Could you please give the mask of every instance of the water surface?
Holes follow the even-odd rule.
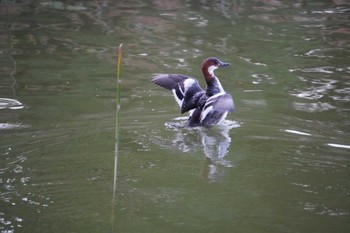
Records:
[[[350,96],[349,4],[345,1],[225,1],[176,1],[117,1],[73,2],[47,1],[1,2],[0,85],[0,232],[126,232],[348,232],[350,228],[350,157]],[[154,73],[179,73],[197,77],[204,88],[200,67],[202,60],[213,55],[233,65],[229,68],[215,71],[226,91],[233,94],[237,110],[221,126],[208,129],[173,127],[185,121],[169,91],[152,84],[150,80]],[[114,202],[113,196],[116,62],[117,46],[123,42],[121,109],[117,191]]]

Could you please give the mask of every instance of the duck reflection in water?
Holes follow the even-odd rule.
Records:
[[[216,181],[224,175],[225,168],[234,166],[231,161],[225,159],[229,151],[231,140],[229,132],[233,128],[241,127],[239,123],[234,121],[224,120],[219,126],[208,128],[199,127],[191,128],[186,128],[184,122],[180,123],[166,123],[167,129],[168,129],[174,132],[172,141],[171,139],[172,146],[183,152],[193,152],[203,150],[204,154],[207,159],[202,173],[203,176],[210,181]]]

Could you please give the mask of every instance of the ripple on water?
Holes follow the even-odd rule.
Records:
[[[239,56],[238,58],[239,58],[244,61],[250,64],[256,65],[259,66],[265,66],[265,67],[268,65],[263,63],[257,62],[252,61],[252,59]]]
[[[302,90],[298,89],[294,89],[291,95],[300,98],[312,100],[320,99],[326,95],[329,94],[329,91],[336,88],[335,84],[339,81],[331,79],[314,79],[310,81],[304,80],[306,79],[301,78],[303,82],[304,81],[310,83],[308,87],[306,89]]]
[[[296,130],[294,130],[286,129],[285,132],[286,132],[299,135],[306,136],[312,136],[312,134]]]
[[[324,204],[315,203],[309,202],[300,202],[299,204],[302,206],[305,211],[312,212],[318,215],[338,216],[350,215],[348,214],[350,213],[346,210],[342,209],[332,209]]]
[[[181,128],[196,129],[200,129],[203,127],[196,127],[190,128],[186,127],[186,122],[188,118],[189,117],[176,117],[174,122],[166,122],[165,125],[167,128],[172,129]],[[217,127],[221,129],[229,129],[238,128],[242,125],[237,121],[229,120],[225,119],[220,125],[214,127]]]
[[[335,68],[331,66],[320,66],[322,67],[317,67],[303,68],[289,69],[290,72],[297,72],[312,73],[316,73],[333,74],[336,68]]]
[[[339,6],[335,7],[326,9],[314,10],[310,12],[313,14],[344,14],[349,12],[349,8],[345,6]]]
[[[19,101],[15,99],[5,98],[0,98],[0,109],[8,109],[12,110],[23,109],[24,107],[24,105]],[[23,128],[28,128],[29,126],[24,124],[15,122],[16,123],[6,122],[2,122],[4,123],[0,123],[0,130],[5,130]]]
[[[307,103],[293,102],[292,104],[294,109],[300,111],[302,111],[312,113],[321,112],[331,110],[336,108],[337,107],[330,105],[332,104],[319,102],[311,103]]]
[[[188,145],[189,140],[187,138],[188,135],[195,135],[199,134],[201,138],[202,143],[205,137],[206,139],[210,132],[218,133],[214,137],[223,135],[225,138],[229,138],[229,142],[231,140],[229,137],[229,131],[234,128],[238,128],[242,125],[239,122],[231,120],[225,120],[219,125],[212,127],[206,128],[208,127],[187,127],[186,124],[188,117],[178,117],[173,119],[176,120],[171,122],[166,122],[165,125],[166,129],[174,131],[176,135],[175,139],[171,141],[175,145],[175,148],[179,149],[183,152],[187,152],[194,151],[202,146],[195,144],[194,145],[192,140]]]
[[[337,148],[350,149],[350,145],[341,144],[333,143],[327,143],[328,146]]]
[[[320,112],[329,110],[336,109],[336,102],[331,100],[345,102],[350,100],[349,93],[350,95],[350,84],[347,82],[342,82],[337,80],[331,79],[308,79],[303,77],[299,77],[299,79],[307,84],[307,87],[300,89],[295,89],[289,94],[300,99],[311,100],[318,100],[315,102],[305,102],[294,101],[293,104],[294,109],[302,111],[311,112]],[[323,101],[327,99],[331,101]]]
[[[255,80],[251,82],[254,84],[260,84],[264,82],[266,82],[270,84],[276,84],[276,80],[275,82],[274,78],[267,74],[252,74],[252,76],[254,79]]]
[[[348,82],[344,84],[348,86],[346,87],[334,90],[335,93],[330,96],[333,100],[345,102],[349,102],[350,100],[350,83]]]
[[[20,123],[0,123],[0,130],[3,129],[14,129],[25,128],[29,128],[30,126]]]
[[[0,98],[0,109],[20,109],[24,108],[24,105],[19,101],[14,99],[6,98]]]
[[[297,54],[294,56],[300,57],[317,58],[323,59],[324,58],[332,58],[337,57],[337,54],[335,53],[342,52],[343,54],[344,50],[341,48],[318,48],[314,49],[311,49],[308,51],[302,54]]]
[[[165,123],[168,134],[165,131],[163,136],[156,136],[153,138],[153,142],[161,147],[175,151],[180,151],[185,153],[192,152],[198,152],[202,151],[209,162],[207,170],[208,172],[208,179],[213,181],[222,175],[224,171],[219,167],[234,167],[231,161],[226,158],[229,151],[231,141],[230,132],[231,129],[240,127],[241,125],[239,122],[230,120],[225,120],[218,126],[208,128],[206,127],[186,127],[186,121],[188,117],[179,117],[174,119],[174,121]],[[164,133],[159,132],[160,134]]]
[[[7,222],[5,227],[0,224],[0,231],[8,232],[15,231],[25,223],[28,224],[28,215],[42,212],[48,208],[54,201],[41,189],[33,181],[45,177],[37,174],[43,174],[42,170],[38,171],[38,162],[47,156],[46,150],[51,152],[54,147],[48,142],[50,138],[56,143],[62,139],[62,132],[58,132],[55,129],[53,133],[44,130],[40,131],[21,132],[20,134],[15,134],[7,140],[7,147],[0,148],[0,156],[1,160],[0,167],[0,201],[2,216],[0,216],[0,222]],[[28,212],[23,212],[24,208]]]

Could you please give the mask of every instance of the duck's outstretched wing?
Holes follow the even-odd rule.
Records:
[[[158,74],[153,77],[151,81],[156,84],[173,92],[175,99],[179,105],[182,113],[186,112],[197,107],[197,103],[202,95],[205,94],[203,90],[199,85],[197,79],[187,76],[179,74]]]
[[[220,93],[208,98],[204,107],[204,110],[209,107],[212,107],[213,110],[220,112],[233,112],[235,108],[233,99],[231,95],[227,93]]]
[[[218,124],[225,119],[226,116],[228,112],[233,112],[235,108],[233,99],[231,95],[227,93],[219,93],[215,95],[208,98],[205,104],[201,113],[200,119],[200,123],[203,125],[213,125]]]

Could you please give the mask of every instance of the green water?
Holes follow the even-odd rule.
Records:
[[[264,232],[349,232],[350,228],[350,31],[350,4],[346,1],[132,1],[3,1],[0,5],[0,230],[4,232]],[[173,127],[184,121],[170,92],[150,83],[153,73],[178,73],[197,77],[201,85],[205,87],[200,68],[201,62],[212,55],[232,64],[230,68],[215,71],[225,90],[233,95],[236,109],[221,126],[209,129],[190,129]],[[117,46],[123,42],[122,79],[117,188],[114,194],[114,157],[116,76]]]

